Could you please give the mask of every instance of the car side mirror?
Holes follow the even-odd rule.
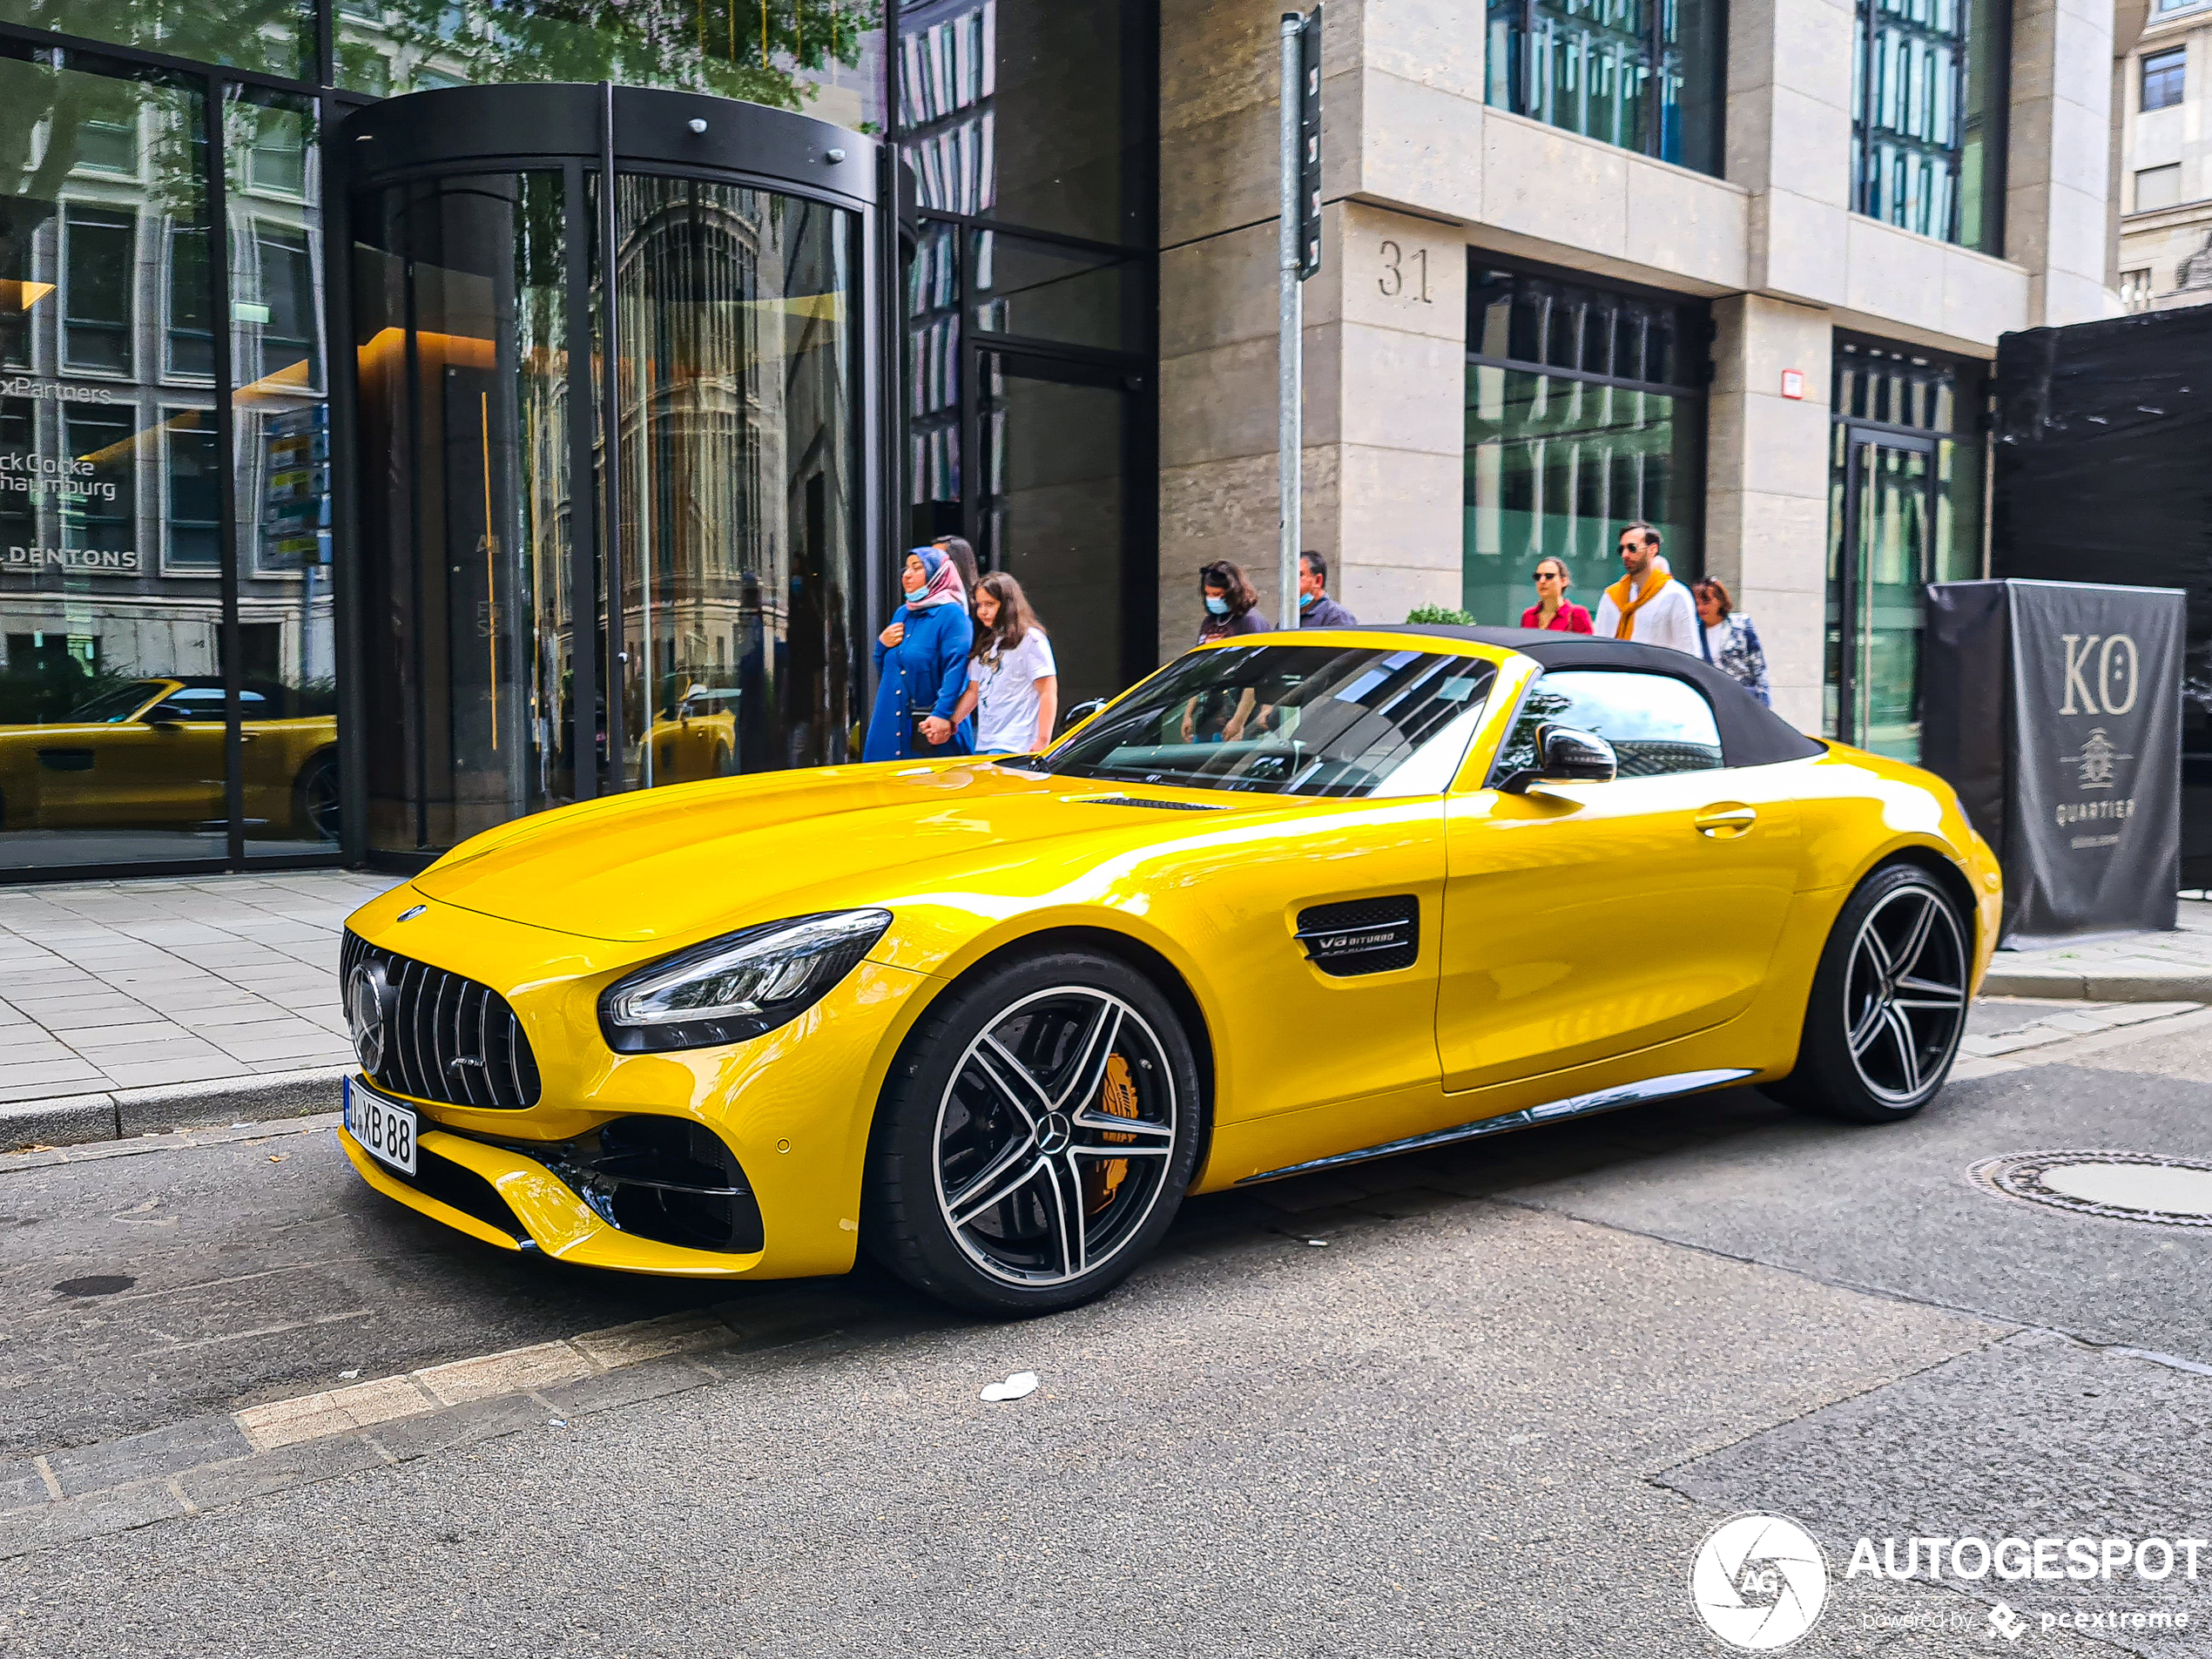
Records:
[[[1076,705],[1067,710],[1062,718],[1060,736],[1063,737],[1094,717],[1109,705],[1110,698],[1094,698]]]
[[[1545,783],[1610,782],[1617,776],[1617,759],[1610,743],[1593,733],[1548,723],[1539,726],[1536,738],[1537,764],[1514,774],[1498,786],[1503,792],[1525,793],[1530,787]]]
[[[172,705],[159,704],[148,710],[140,717],[142,723],[156,730],[165,731],[175,731],[183,729],[185,723],[182,711]]]

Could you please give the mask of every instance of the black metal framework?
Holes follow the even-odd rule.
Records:
[[[1723,168],[1726,0],[1487,0],[1487,101],[1497,107],[1716,177]]]
[[[627,549],[620,507],[625,456],[619,380],[625,347],[617,292],[617,180],[641,178],[702,181],[819,203],[853,216],[860,328],[850,404],[857,416],[859,556],[884,570],[897,469],[881,464],[893,421],[879,188],[884,173],[875,141],[806,117],[703,95],[597,84],[447,88],[364,105],[334,135],[341,166],[329,181],[331,198],[349,216],[371,191],[445,179],[541,175],[560,179],[563,209],[570,601],[574,669],[566,736],[578,800],[622,788],[627,716],[619,687],[636,676],[622,619],[624,589],[644,550]],[[376,866],[415,867],[442,848],[429,820],[430,764],[415,714],[415,853],[362,844],[355,856]],[[352,697],[357,731],[367,731],[364,687]],[[873,597],[866,616],[870,633],[880,624],[882,600]],[[439,644],[417,629],[409,646],[419,653]],[[369,608],[354,590],[356,626]],[[417,558],[415,613],[423,615]],[[410,399],[421,381],[409,366]],[[366,775],[354,786],[367,799]]]
[[[901,514],[916,538],[958,533],[974,545],[985,569],[994,568],[993,496],[985,466],[994,377],[1118,390],[1125,408],[1119,435],[1126,475],[1119,574],[1122,611],[1121,684],[1133,683],[1157,666],[1158,624],[1157,145],[1146,144],[1124,155],[1122,222],[1130,239],[1103,240],[1044,227],[992,211],[964,212],[916,202],[920,194],[959,195],[957,179],[921,185],[911,159],[900,170],[901,204],[919,230],[902,277],[906,323],[900,403],[906,438],[900,453]],[[1121,285],[1117,305],[1120,340],[1113,346],[984,324],[986,291],[977,280],[986,236],[1062,255],[1070,266],[1090,264]],[[988,98],[915,121],[901,84],[901,42],[917,20],[938,21],[970,8],[938,0],[887,0],[885,96],[900,152],[912,158],[933,136],[966,121]],[[1157,0],[1126,0],[1122,118],[1130,131],[1157,131]],[[948,465],[955,494],[931,496],[917,488],[917,472]],[[956,502],[951,516],[926,516],[925,502]],[[890,603],[891,572],[886,568],[881,596]]]
[[[1854,210],[1912,231],[1995,255],[2002,253],[2009,73],[2010,0],[1858,0],[1852,84]]]

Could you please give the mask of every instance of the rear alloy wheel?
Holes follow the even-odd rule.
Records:
[[[325,752],[311,759],[294,783],[295,824],[303,837],[336,842],[341,835],[341,803],[339,771],[334,754]]]
[[[1953,1063],[1966,1022],[1972,961],[1970,935],[1956,903],[1926,871],[1910,865],[1892,865],[1877,871],[1850,897],[1831,933],[1812,986],[1797,1066],[1787,1081],[1769,1091],[1796,1105],[1845,1120],[1871,1123],[1897,1121],[1917,1113],[1941,1089]]]
[[[1199,1086],[1189,1042],[1173,1010],[1150,981],[1121,961],[1084,952],[1017,961],[956,989],[916,1028],[886,1089],[865,1225],[871,1251],[920,1290],[966,1308],[995,1314],[1040,1313],[1073,1305],[1103,1293],[1125,1277],[1166,1231],[1193,1177],[1199,1137]]]

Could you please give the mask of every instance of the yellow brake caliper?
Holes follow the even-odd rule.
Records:
[[[1109,1055],[1098,1105],[1106,1114],[1133,1120],[1140,1116],[1137,1093],[1127,1062],[1118,1051]],[[1130,1160],[1123,1158],[1098,1160],[1092,1164],[1096,1185],[1089,1207],[1090,1214],[1103,1211],[1112,1200],[1129,1172]],[[1132,1144],[1136,1136],[1108,1132],[1100,1136],[1107,1144]]]

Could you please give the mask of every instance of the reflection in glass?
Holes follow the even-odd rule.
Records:
[[[1568,130],[1715,175],[1723,171],[1719,141],[1723,86],[1723,7],[1714,0],[1488,0],[1487,102]]]
[[[212,433],[206,394],[161,381],[174,329],[212,315],[200,99],[192,88],[0,58],[0,336],[12,368],[0,396],[0,865],[30,866],[220,856],[227,833],[220,593],[209,547],[208,455],[173,448],[179,435]],[[305,760],[308,747],[287,738],[255,748],[271,767]],[[74,7],[65,27],[97,32],[116,8]],[[0,14],[22,21],[37,8],[9,6]],[[260,818],[289,815],[285,808],[249,807]]]
[[[1858,0],[1853,59],[1853,206],[1858,211],[1920,233],[1993,253],[2000,252],[2003,183],[2002,130],[2006,105],[2008,7],[2000,0]]]
[[[1657,526],[1676,573],[1690,577],[1696,561],[1696,496],[1703,485],[1696,455],[1696,399],[1472,362],[1467,368],[1464,491],[1464,607],[1483,624],[1514,625],[1534,598],[1533,573],[1538,559],[1554,556],[1568,563],[1570,598],[1594,611],[1602,589],[1620,577],[1616,550],[1619,528],[1639,518]]]
[[[1143,53],[1157,50],[1143,29],[1143,10],[1116,0],[939,0],[901,6],[898,71],[900,123],[923,208],[989,218],[1103,242],[1141,245],[1146,233],[1142,94],[1146,84]],[[997,145],[1001,131],[1021,135],[1011,149]]]
[[[0,21],[159,52],[193,62],[213,63],[295,78],[310,78],[314,71],[314,0],[0,0]]]
[[[245,752],[249,856],[335,850],[339,831],[327,408],[321,339],[320,165],[314,105],[287,95],[233,87],[224,114],[229,159],[228,219],[234,439],[233,475],[239,549],[238,586],[241,673],[277,691],[286,724],[264,730]],[[312,728],[322,738],[300,759],[272,766],[266,756],[287,733],[305,747]]]
[[[881,131],[880,0],[702,0],[676,8],[606,0],[338,0],[334,17],[339,85],[379,96],[468,84],[613,80],[623,84],[699,91],[806,112],[846,125]]]
[[[638,787],[845,759],[853,745],[858,671],[849,642],[860,637],[864,594],[856,565],[857,221],[849,212],[780,194],[686,180],[623,176],[616,197],[622,577],[622,778]]]
[[[575,649],[569,571],[570,522],[563,185],[557,172],[447,178],[384,189],[355,199],[354,278],[362,468],[362,583],[370,655],[363,670],[369,846],[381,849],[442,848],[514,817],[575,798],[570,696]]]
[[[908,469],[913,511],[909,542],[918,545],[941,535],[961,534],[961,327],[958,227],[938,221],[924,221],[914,248],[907,279],[907,364]]]
[[[1142,351],[1145,320],[1138,310],[1143,288],[1131,261],[994,231],[981,231],[971,237],[976,300],[974,323],[978,331],[1119,351]]]

